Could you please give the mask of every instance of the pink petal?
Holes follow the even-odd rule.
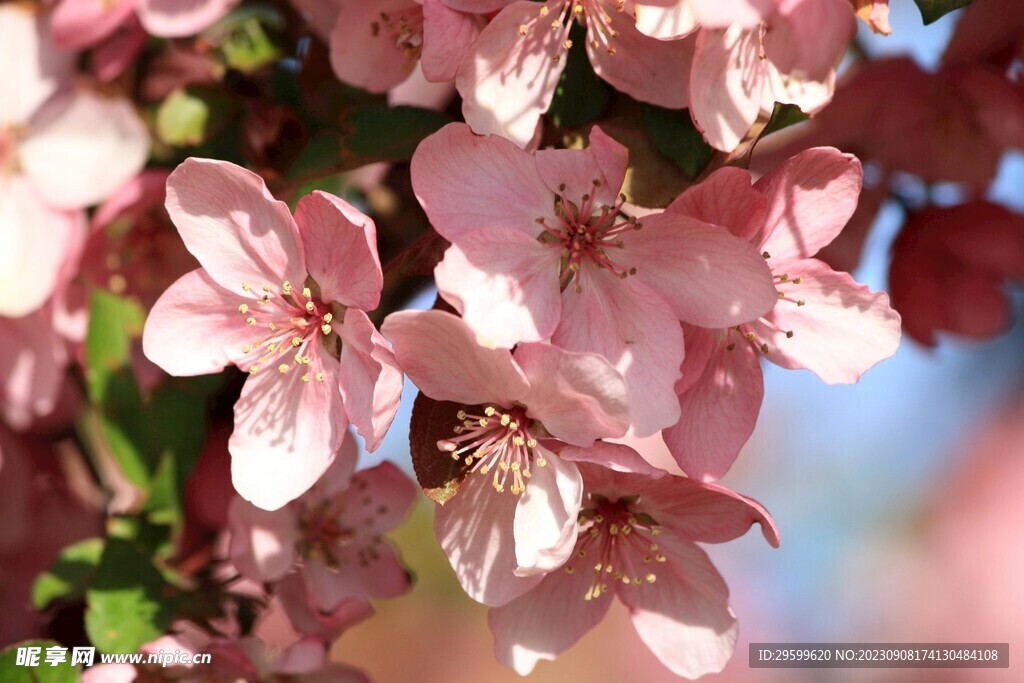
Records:
[[[544,149],[535,153],[537,169],[553,195],[558,194],[576,199],[585,194],[591,196],[594,206],[615,205],[624,181],[628,164],[628,149],[604,133],[599,127],[595,126],[590,133],[588,147],[583,150]]]
[[[682,328],[685,342],[685,356],[681,371],[681,377],[675,386],[676,393],[681,394],[687,391],[701,378],[716,347],[716,331],[684,324]]]
[[[145,356],[173,376],[193,376],[218,372],[229,364],[245,364],[244,346],[253,342],[256,335],[237,309],[242,298],[232,294],[217,285],[203,269],[197,269],[181,277],[162,294],[148,316],[143,332],[143,349]]]
[[[662,40],[673,40],[687,35],[699,27],[694,13],[692,4],[686,0],[635,0],[634,5],[634,12],[637,29],[644,35]]]
[[[306,270],[295,223],[284,203],[274,199],[259,176],[228,162],[206,159],[188,158],[168,178],[166,206],[187,247],[208,272],[211,278],[227,290],[243,295],[243,282],[258,291],[265,283],[278,293],[285,281],[298,286],[306,280]]]
[[[717,480],[726,474],[752,433],[756,423],[763,396],[762,373],[757,353],[741,335],[718,332],[714,336],[714,347],[708,363],[698,380],[679,396],[681,416],[679,422],[661,432],[666,444],[682,470],[695,479],[703,481]],[[727,343],[736,345],[731,351],[726,349]]]
[[[698,34],[693,61],[689,98],[692,118],[710,145],[720,150],[729,152],[735,149],[746,135],[759,114],[767,68],[762,64],[757,31],[744,31],[740,25],[733,25],[727,30],[703,30]]]
[[[92,70],[98,80],[103,83],[108,83],[113,81],[124,73],[127,68],[135,61],[150,36],[143,28],[135,15],[131,15],[127,21],[122,25],[119,31],[106,39],[93,50],[90,56]]]
[[[518,346],[512,356],[530,383],[529,393],[523,398],[528,416],[542,422],[549,433],[560,440],[579,446],[589,446],[596,438],[624,436],[630,424],[628,387],[619,372],[599,355],[569,352],[546,343],[526,343]]]
[[[299,572],[288,576],[279,584],[277,596],[292,627],[301,634],[315,637],[327,642],[334,640],[347,629],[364,621],[374,614],[374,610],[367,601],[357,598],[344,600],[328,613],[321,612],[309,594]]]
[[[440,311],[401,311],[389,315],[382,325],[382,332],[393,344],[398,364],[423,393],[437,400],[453,401],[469,405],[492,403],[508,407],[525,396],[530,385],[507,350],[487,348],[479,345],[471,329],[459,317]]]
[[[771,14],[775,9],[778,0],[688,0],[693,6],[693,11],[699,24],[712,28],[725,28],[733,24],[737,24],[747,27],[754,27]]]
[[[97,665],[85,668],[82,672],[81,677],[82,683],[133,683],[137,678],[138,674],[134,666],[129,664],[97,664]]]
[[[541,115],[549,108],[558,82],[567,60],[553,60],[552,56],[563,52],[562,43],[568,32],[564,30],[551,30],[552,17],[557,17],[564,4],[564,0],[550,0],[544,5],[522,0],[506,6],[484,29],[463,60],[456,77],[456,86],[463,99],[463,114],[467,123],[478,133],[495,133],[508,138],[521,147],[525,147],[533,138]],[[542,6],[551,12],[546,16],[540,14]]]
[[[134,0],[118,0],[111,2],[104,0],[61,0],[56,6],[50,16],[50,25],[55,43],[64,49],[79,50],[95,44],[112,33],[133,14],[135,7]]]
[[[323,352],[319,360],[326,376],[324,381],[301,382],[301,372],[294,368],[283,374],[270,367],[248,378],[234,409],[234,430],[228,444],[232,459],[232,482],[240,495],[258,507],[275,511],[308,490],[330,465],[344,440],[347,421],[338,388],[338,362]]]
[[[711,224],[725,227],[736,236],[749,240],[763,227],[767,214],[767,201],[764,195],[751,187],[751,174],[745,169],[727,166],[717,169],[702,182],[691,186],[665,209],[665,214],[680,214]]]
[[[486,21],[482,17],[450,8],[444,0],[423,0],[423,48],[421,56],[421,64],[425,77],[431,82],[445,82],[454,80],[461,62],[480,33]]]
[[[532,591],[505,605],[489,611],[488,624],[495,638],[495,655],[500,662],[524,676],[530,673],[539,660],[552,660],[569,648],[603,619],[612,601],[610,597],[594,600],[584,600],[593,580],[593,572],[578,570],[568,573],[561,569],[548,574]]]
[[[419,490],[413,481],[392,463],[386,461],[374,467],[357,472],[353,477],[350,489],[351,503],[344,511],[341,517],[345,525],[358,529],[360,534],[371,538],[394,529],[408,517],[418,497]]]
[[[768,204],[768,216],[762,230],[755,239],[755,244],[770,254],[769,264],[775,269],[782,268],[792,260],[810,258],[837,236],[855,211],[862,182],[861,162],[851,155],[844,154],[833,148],[821,147],[807,150],[791,158],[763,177],[755,184],[755,188],[765,194]]]
[[[690,71],[687,67],[693,61],[695,42],[693,38],[665,41],[649,37],[639,31],[632,16],[625,12],[613,11],[605,15],[606,19],[597,28],[594,14],[587,12],[587,51],[596,74],[614,87],[638,100],[664,107],[676,109],[688,106]],[[618,32],[610,37],[609,32]]]
[[[149,137],[145,126],[130,103],[123,99],[110,99],[87,91],[51,99],[32,119],[29,135],[19,145],[21,166],[49,204],[57,208],[81,208],[101,202],[108,197],[122,184],[142,169],[149,155]]]
[[[27,428],[36,417],[50,415],[56,408],[64,382],[65,370],[68,362],[66,342],[59,337],[54,327],[54,315],[52,306],[48,305],[30,314],[19,318],[0,317],[0,414],[9,425],[17,429]]]
[[[375,93],[383,93],[407,79],[416,64],[416,60],[398,40],[402,23],[406,22],[413,31],[423,31],[423,8],[413,0],[352,0],[342,7],[330,36],[330,61],[335,74],[344,83]]]
[[[571,462],[596,464],[602,468],[619,472],[638,473],[657,478],[663,476],[665,472],[649,464],[637,451],[630,447],[622,444],[603,441],[597,441],[590,446],[586,447],[566,446],[559,451],[559,456],[564,460]]]
[[[513,574],[517,566],[513,528],[519,497],[506,492],[500,493],[492,489],[490,477],[472,473],[460,488],[459,493],[446,504],[435,508],[435,532],[464,590],[472,599],[492,607],[503,605],[524,594],[540,582],[542,576],[518,577]]]
[[[573,551],[577,535],[577,519],[582,502],[583,480],[576,465],[562,461],[559,457],[543,448],[537,447],[532,469],[532,476],[519,499],[514,519],[513,532],[515,542],[516,576],[525,577],[545,574],[559,568]]]
[[[762,255],[747,241],[732,234],[728,230],[677,214],[659,213],[642,218],[642,229],[622,236],[623,247],[614,257],[626,268],[635,267],[637,279],[659,294],[670,306],[678,319],[703,327],[726,327],[754,319],[770,310],[777,300],[771,272]]]
[[[74,68],[74,54],[56,49],[43,13],[30,6],[13,3],[4,3],[0,8],[0,62],[6,66],[3,82],[0,86],[0,130],[11,124],[26,124],[36,110],[60,88],[70,82]]]
[[[5,292],[0,304],[0,316],[17,318],[37,310],[53,295],[59,284],[62,272],[71,256],[77,252],[86,234],[83,212],[51,209],[32,185],[22,175],[0,175],[0,291]]]
[[[500,10],[509,4],[511,0],[443,0],[444,4],[453,9],[465,12],[483,14],[488,14]]]
[[[771,112],[776,102],[795,105],[808,114],[816,114],[831,102],[835,89],[835,71],[830,71],[821,80],[814,80],[796,75],[783,75],[770,60],[763,60],[766,71],[766,82],[763,90],[761,106],[763,112]]]
[[[324,500],[340,494],[349,488],[359,455],[359,447],[351,433],[347,433],[335,458],[309,492],[309,497],[318,500]]]
[[[544,218],[554,222],[554,196],[538,174],[533,156],[519,149],[503,138],[477,136],[464,124],[452,123],[421,142],[412,159],[411,168],[413,189],[436,231],[450,241],[456,241],[464,235],[482,228],[507,228],[521,231],[534,239],[539,233],[535,219]]]
[[[165,169],[146,169],[131,178],[110,195],[107,201],[97,208],[92,215],[91,226],[95,229],[108,227],[119,218],[127,216],[134,220],[139,215],[162,206],[166,196],[166,181],[170,173]]]
[[[561,250],[555,246],[543,244],[536,239],[516,230],[497,228],[484,228],[462,236],[445,253],[444,258],[435,270],[435,279],[440,294],[456,309],[486,346],[509,348],[522,341],[536,341],[549,338],[557,325],[561,311],[561,300],[558,275]]]
[[[301,198],[296,206],[295,217],[308,271],[319,286],[322,300],[326,302],[336,302],[365,311],[372,311],[378,306],[383,282],[383,277],[377,249],[376,227],[370,218],[341,198],[318,190]]]
[[[203,31],[228,13],[240,0],[138,0],[137,13],[142,24],[150,35],[171,38],[195,35]]]
[[[271,512],[258,508],[239,498],[234,498],[229,509],[230,548],[229,555],[236,569],[244,576],[257,582],[276,582],[287,574],[296,560],[295,546],[299,539],[298,519],[292,507]]]
[[[789,264],[790,282],[779,284],[779,291],[786,296],[765,319],[768,323],[756,322],[750,325],[757,337],[769,345],[767,359],[782,367],[793,369],[804,368],[812,371],[828,384],[853,383],[872,366],[894,354],[900,343],[900,316],[890,307],[889,298],[884,292],[872,292],[865,286],[857,283],[847,274],[834,271],[821,261],[810,259]],[[793,337],[787,338],[786,331],[793,331]],[[796,278],[801,278],[801,284],[794,284]]]
[[[736,620],[728,604],[728,590],[723,580],[704,552],[694,544],[682,541],[668,533],[659,537],[660,550],[668,559],[657,566],[656,581],[635,586],[621,587],[617,592],[620,598],[630,609],[633,623],[640,637],[656,657],[675,674],[691,679],[722,670],[732,656],[737,636]]]
[[[343,340],[340,362],[340,388],[346,411],[352,424],[365,440],[367,450],[372,452],[377,449],[390,426],[399,407],[403,385],[403,375],[391,349],[364,312],[353,307],[346,311],[343,324],[334,323],[334,328]]]
[[[578,273],[579,292],[572,283],[563,293],[563,319],[551,342],[571,351],[601,354],[623,374],[630,392],[632,432],[639,436],[646,436],[678,421],[678,409],[673,387],[680,374],[684,351],[682,333],[670,308],[656,293],[633,277],[621,279],[605,271],[584,267]]]
[[[777,13],[770,21],[763,40],[764,48],[768,58],[781,72],[787,74],[794,73],[813,80],[824,80],[830,71],[837,66],[856,31],[856,20],[849,0],[778,0]]]
[[[409,589],[411,578],[400,562],[393,548],[386,542],[374,544],[371,549],[368,539],[355,546],[336,550],[339,566],[334,569],[315,559],[307,561],[301,568],[300,572],[310,594],[321,611],[333,611],[341,602],[354,598],[388,599],[401,595]]]

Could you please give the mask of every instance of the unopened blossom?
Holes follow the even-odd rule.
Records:
[[[390,598],[404,593],[410,585],[410,578],[391,545],[381,535],[399,524],[408,514],[417,494],[415,485],[392,464],[387,462],[353,474],[357,453],[354,439],[349,435],[336,459],[315,485],[301,497],[280,509],[272,511],[263,510],[240,499],[234,500],[229,511],[229,524],[231,532],[230,557],[241,574],[258,582],[276,582],[282,580],[298,562],[298,571],[309,597],[322,612],[332,612],[347,598]]]
[[[54,293],[60,269],[80,240],[83,208],[101,201],[144,166],[150,143],[146,129],[129,102],[73,87],[71,80],[73,55],[57,50],[39,13],[24,5],[8,3],[0,6],[0,62],[9,68],[0,86],[0,285],[6,293],[0,306],[0,316],[21,317],[39,308]]]
[[[1006,291],[1007,282],[1024,282],[1024,216],[987,201],[978,200],[947,208],[934,207],[911,213],[894,243],[889,278],[894,304],[901,312],[906,333],[921,344],[935,346],[937,332],[950,332],[972,339],[990,338],[1008,329],[1012,323],[1013,307]]]
[[[638,100],[670,108],[687,107],[688,68],[693,51],[693,40],[662,41],[646,36],[637,30],[632,12],[626,12],[627,4],[610,0],[549,0],[542,4],[518,0],[499,12],[483,30],[458,69],[456,86],[463,99],[463,114],[467,123],[478,133],[503,135],[523,148],[534,138],[541,115],[549,108],[572,45],[569,37],[572,26],[577,23],[586,28],[586,51],[596,74],[617,89]]]
[[[464,589],[474,599],[489,605],[502,605],[537,584],[542,574],[563,563],[575,540],[575,521],[581,505],[582,482],[576,466],[560,458],[554,450],[567,443],[586,449],[598,438],[624,435],[629,421],[627,391],[623,380],[607,361],[593,354],[571,353],[546,343],[523,343],[513,352],[479,346],[471,329],[462,319],[442,311],[399,311],[387,317],[381,329],[394,342],[397,361],[423,394],[437,401],[449,401],[462,405],[451,425],[450,437],[437,442],[438,458],[451,458],[464,466],[467,477],[454,497],[435,511],[435,531]]]
[[[687,329],[687,352],[682,381],[677,385],[681,414],[679,422],[662,433],[683,471],[696,478],[716,479],[725,474],[754,427],[763,395],[759,356],[787,369],[808,369],[830,384],[855,383],[866,370],[895,353],[900,341],[900,320],[885,292],[873,292],[813,256],[836,237],[856,209],[862,174],[859,160],[832,148],[813,148],[794,156],[752,185],[748,171],[724,167],[678,198],[666,211],[716,222],[754,245],[772,269],[778,303],[765,315],[725,329]]]
[[[294,219],[283,202],[273,199],[259,176],[227,162],[192,158],[180,165],[167,181],[167,209],[187,248],[202,266],[178,279],[156,302],[144,328],[143,347],[146,356],[170,374],[180,376],[206,375],[233,364],[250,374],[235,407],[234,431],[230,441],[233,485],[244,498],[265,509],[277,509],[305,492],[329,466],[344,439],[346,423],[351,421],[372,451],[378,447],[392,420],[400,400],[402,378],[389,347],[365,313],[378,305],[383,279],[376,246],[374,222],[343,200],[318,191],[299,200]]]
[[[721,543],[740,537],[756,522],[771,545],[778,547],[778,534],[768,513],[757,503],[721,487],[656,472],[625,473],[588,463],[580,463],[585,493],[579,517],[579,537],[566,564],[553,570],[531,591],[508,604],[491,610],[488,619],[499,661],[526,676],[539,660],[553,660],[603,619],[615,595],[626,605],[640,639],[671,672],[690,679],[721,670],[732,656],[737,636],[736,619],[728,603],[728,588],[699,543]],[[633,454],[634,466],[641,456]]]
[[[646,437],[679,419],[673,389],[684,354],[679,320],[710,327],[735,325],[767,312],[776,302],[770,272],[763,259],[748,243],[713,224],[677,213],[655,212],[638,220],[623,213],[622,188],[629,151],[595,127],[586,150],[545,150],[529,154],[499,136],[476,136],[465,124],[451,124],[422,142],[412,160],[412,185],[434,228],[453,244],[435,271],[438,288],[485,344],[510,348],[517,342],[547,340],[568,350],[601,354],[622,373],[630,389],[633,433]]]
[[[463,58],[479,35],[486,21],[483,13],[501,8],[510,0],[349,0],[341,7],[330,35],[331,63],[335,73],[343,82],[374,92],[385,92],[407,80],[419,64],[427,81],[444,82],[453,80]]]

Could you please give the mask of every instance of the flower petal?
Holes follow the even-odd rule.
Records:
[[[244,576],[259,583],[280,581],[289,571],[296,560],[295,546],[299,538],[298,520],[292,507],[271,512],[258,508],[239,498],[234,498],[229,509],[229,521],[230,537],[229,556],[236,569]]]
[[[630,608],[633,623],[640,637],[656,657],[675,674],[692,679],[722,670],[733,654],[737,637],[736,619],[728,605],[728,590],[723,580],[704,552],[695,545],[675,538],[670,534],[663,534],[658,540],[667,561],[658,565],[657,579],[653,582],[618,589],[619,598]]]
[[[663,470],[658,469],[649,463],[635,450],[629,446],[617,443],[602,441],[597,441],[590,446],[586,447],[566,446],[559,451],[559,456],[564,460],[571,462],[579,462],[596,464],[602,468],[618,472],[639,473],[656,478],[666,474]]]
[[[542,422],[546,430],[554,437],[577,446],[588,446],[598,438],[624,436],[630,424],[628,387],[619,372],[602,357],[594,354],[569,352],[547,343],[523,343],[516,348],[513,357],[530,383],[530,390],[522,400],[530,417]]]
[[[772,547],[779,547],[778,531],[773,520],[765,508],[755,501],[716,484],[701,483],[686,477],[665,477],[656,481],[650,481],[642,489],[644,499],[648,505],[647,511],[675,534],[692,541],[704,543],[724,543],[745,535],[753,524],[759,524],[763,535]]]
[[[330,61],[336,76],[345,83],[375,93],[382,93],[401,83],[409,76],[416,64],[416,60],[397,39],[402,23],[419,30],[423,25],[423,8],[412,0],[356,0],[347,3],[342,7],[330,36]]]
[[[635,267],[637,279],[659,294],[671,307],[678,319],[698,326],[712,328],[727,327],[757,318],[771,310],[777,299],[770,270],[763,257],[747,240],[737,237],[724,228],[677,214],[659,213],[642,218],[642,229],[627,234],[622,238],[623,247],[614,257],[626,268]]]
[[[673,387],[679,377],[684,351],[682,333],[670,308],[656,293],[633,277],[621,279],[605,271],[584,267],[577,274],[578,292],[572,283],[563,293],[563,314],[562,321],[552,338],[552,343],[572,351],[602,355],[624,376],[630,393],[632,432],[639,436],[647,436],[678,421],[678,406]]]
[[[871,292],[869,288],[854,281],[850,275],[834,271],[824,263],[813,258],[789,264],[789,282],[779,284],[780,294],[786,296],[765,318],[766,322],[754,322],[750,326],[757,336],[768,344],[767,359],[782,367],[793,369],[804,368],[812,371],[828,384],[854,383],[871,367],[896,353],[901,337],[900,316],[891,308],[888,295],[883,292]],[[793,336],[788,338],[787,331],[793,331]]]
[[[714,28],[724,28],[734,24],[750,27],[756,26],[775,10],[776,0],[688,0],[693,6],[693,10],[698,22],[704,26]]]
[[[596,74],[617,89],[640,101],[675,109],[686,107],[689,103],[688,91],[691,71],[688,67],[693,61],[695,42],[693,38],[665,41],[649,37],[639,31],[631,13],[611,11],[597,21],[593,12],[586,12],[588,30],[586,48]]]
[[[343,340],[340,362],[340,390],[349,419],[366,442],[366,449],[371,452],[377,449],[388,430],[399,407],[403,385],[403,375],[391,349],[364,312],[353,307],[346,311],[343,325],[334,324],[334,328]]]
[[[374,610],[366,600],[355,598],[344,600],[328,613],[321,612],[310,595],[299,573],[294,573],[287,576],[278,586],[277,597],[292,627],[301,634],[316,637],[326,642],[334,641],[345,630],[366,620],[374,614]]]
[[[734,150],[745,136],[756,119],[761,108],[762,93],[767,73],[761,59],[756,30],[745,30],[739,25],[734,25],[726,30],[702,30],[697,37],[690,86],[690,111],[695,124],[702,132],[708,143],[717,149],[728,152]]]
[[[143,331],[143,349],[145,356],[173,376],[192,376],[214,373],[233,363],[244,363],[245,356],[243,348],[257,336],[237,309],[241,298],[223,289],[202,269],[197,269],[182,276],[163,293],[150,312]]]
[[[637,29],[644,35],[662,40],[672,40],[686,36],[698,28],[696,17],[694,16],[692,3],[683,0],[634,0],[634,11]]]
[[[229,441],[229,450],[232,456],[232,481],[240,495],[258,507],[268,510],[276,510],[307,491],[319,478],[333,461],[345,437],[347,420],[338,388],[338,362],[324,352],[320,357],[325,377],[324,381],[301,382],[302,373],[296,367],[283,374],[272,368],[266,368],[248,378],[234,407],[234,430]]]
[[[467,123],[478,133],[495,133],[508,138],[521,147],[525,147],[533,137],[542,114],[549,108],[558,82],[567,60],[553,60],[552,56],[561,53],[567,30],[551,30],[551,19],[544,18],[546,10],[553,18],[558,15],[564,3],[559,0],[550,0],[544,5],[522,0],[511,4],[499,12],[484,29],[463,60],[456,77],[456,86],[463,99],[463,114]]]
[[[190,36],[200,33],[222,17],[240,1],[238,0],[190,0],[186,2],[179,0],[138,0],[136,10],[143,26],[150,35],[168,38]]]
[[[861,164],[857,158],[830,147],[820,147],[803,151],[788,160],[757,181],[754,187],[765,194],[768,204],[768,214],[763,228],[753,242],[771,255],[769,262],[775,270],[793,260],[810,258],[837,236],[855,211],[861,188],[862,174]]]
[[[398,364],[423,393],[436,400],[452,401],[469,405],[493,403],[507,407],[524,396],[529,388],[529,383],[507,350],[486,348],[480,345],[472,331],[460,318],[442,311],[401,311],[389,315],[382,325],[382,332],[393,344]]]
[[[36,417],[48,415],[56,409],[63,385],[68,358],[66,343],[58,334],[54,326],[54,313],[52,305],[47,305],[26,316],[17,318],[0,316],[0,404],[0,415],[8,424],[17,429],[27,428]]]
[[[580,202],[583,195],[591,196],[591,206],[612,205],[616,203],[625,178],[628,162],[628,149],[595,126],[590,131],[588,147],[581,150],[546,149],[537,151],[535,155],[537,170],[549,188],[552,195],[559,194],[574,202]]]
[[[505,139],[494,136],[486,137],[475,135],[466,124],[453,123],[422,141],[413,156],[411,164],[412,183],[416,196],[434,227],[440,235],[453,242],[465,235],[481,228],[504,228],[518,230],[535,239],[540,232],[535,219],[544,218],[551,224],[554,220],[554,196],[538,174],[534,158]]]
[[[561,296],[558,277],[560,250],[556,245],[546,245],[519,231],[500,228],[485,228],[462,236],[445,253],[444,258],[435,270],[435,279],[440,294],[456,309],[485,345],[510,349],[518,342],[548,339],[557,325],[561,310]]]
[[[370,538],[354,545],[334,549],[339,566],[335,569],[316,559],[307,561],[299,571],[311,596],[321,611],[333,611],[341,602],[354,598],[386,599],[396,597],[406,592],[411,585],[411,577],[402,565],[390,543],[384,542],[374,544],[370,548]]]
[[[77,93],[52,99],[38,111],[32,120],[28,135],[19,146],[21,164],[26,174],[51,206],[58,208],[83,208],[103,201],[143,167],[149,155],[149,136],[143,123],[130,103],[123,99],[110,99],[85,90]]]
[[[740,334],[717,332],[709,362],[697,381],[679,396],[681,416],[679,422],[661,432],[666,444],[682,470],[695,479],[702,481],[717,480],[726,474],[754,430],[763,397],[763,379],[758,354]],[[730,344],[735,345],[731,351],[726,346]]]
[[[377,249],[376,227],[370,218],[341,198],[318,190],[300,199],[296,207],[295,219],[308,273],[320,287],[321,299],[326,302],[337,302],[366,311],[373,311],[378,306],[383,282],[383,277]]]
[[[580,566],[571,572],[557,570],[549,574],[531,591],[504,606],[489,611],[488,624],[495,638],[495,655],[500,662],[524,676],[530,673],[539,660],[553,660],[576,642],[603,619],[612,602],[611,598],[584,600],[593,579],[593,573]]]
[[[453,9],[443,0],[423,0],[423,48],[421,56],[421,64],[424,76],[431,82],[445,82],[454,80],[461,62],[479,35],[486,22],[483,17]]]
[[[517,566],[513,528],[519,497],[506,492],[500,493],[491,488],[490,477],[471,473],[455,497],[446,504],[435,508],[435,532],[464,590],[472,599],[492,607],[503,605],[525,593],[540,582],[541,576],[517,577],[514,573]]]
[[[359,529],[359,533],[371,537],[390,531],[406,519],[418,497],[418,487],[400,469],[390,462],[385,461],[374,467],[358,471],[353,477],[351,485],[352,504],[344,509],[341,517],[347,526]]]
[[[855,15],[848,0],[779,0],[775,16],[771,22],[770,30],[766,31],[763,42],[767,57],[782,73],[789,74],[793,73],[815,80],[824,80],[830,71],[837,66],[856,31]]]
[[[285,203],[273,199],[260,176],[228,162],[206,159],[188,158],[168,178],[166,207],[188,249],[208,272],[212,279],[229,291],[243,293],[242,284],[247,283],[256,290],[266,283],[276,292],[286,280],[297,286],[305,281],[306,271],[295,223]]]
[[[575,546],[577,533],[577,519],[582,502],[583,480],[576,465],[563,461],[556,455],[538,446],[531,470],[533,475],[527,484],[525,492],[520,495],[514,519],[513,534],[515,540],[516,576],[524,577],[545,574],[558,568],[563,564]]]
[[[101,0],[61,0],[55,7],[49,19],[54,42],[62,48],[69,50],[78,50],[94,45],[113,33],[134,14],[135,4],[132,0],[119,0],[112,2]]]
[[[56,48],[43,13],[30,6],[13,3],[4,3],[0,8],[0,63],[5,65],[4,79],[0,88],[0,130],[11,124],[26,124],[36,110],[60,88],[70,82],[74,72],[74,54]]]
[[[749,240],[763,227],[767,214],[767,201],[764,194],[754,189],[749,171],[734,167],[723,167],[714,171],[702,182],[691,186],[665,209],[665,214],[680,214],[711,224],[725,227],[736,236]]]

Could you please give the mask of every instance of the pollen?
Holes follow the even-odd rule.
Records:
[[[256,324],[256,319],[253,317],[248,317],[246,320],[247,325],[251,326],[255,326]]]
[[[242,314],[246,314],[249,310],[249,308],[247,304],[243,303],[238,306],[238,312]]]
[[[278,366],[278,371],[283,374],[287,372],[290,368],[291,367],[287,364],[282,364]]]

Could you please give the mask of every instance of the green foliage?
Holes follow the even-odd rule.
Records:
[[[284,19],[277,9],[268,4],[256,3],[247,3],[234,10],[204,33],[204,38],[219,49],[227,66],[246,73],[251,73],[275,62],[281,57],[282,51],[275,39],[276,35],[284,26]]]
[[[57,642],[49,640],[32,640],[13,644],[0,652],[0,681],[7,683],[76,683],[79,679],[78,666],[70,666],[71,652],[69,648],[65,663],[54,666],[45,663],[45,655],[47,647],[60,646]],[[41,648],[39,665],[34,667],[17,666],[17,649],[25,647],[37,647]]]
[[[692,179],[700,173],[711,157],[713,149],[705,143],[701,134],[693,124],[688,110],[672,110],[645,104],[642,110],[642,121],[645,132],[660,153],[671,160]]]
[[[174,598],[169,586],[151,562],[143,548],[128,539],[110,538],[106,544],[93,584],[86,592],[85,628],[91,642],[102,652],[134,652],[143,644],[163,635],[169,626],[174,612]]]
[[[165,144],[175,147],[192,147],[201,145],[213,139],[227,128],[235,112],[234,101],[222,91],[198,87],[175,90],[162,102],[156,112],[155,127],[158,139]]]
[[[566,65],[547,113],[557,127],[578,127],[597,119],[606,110],[610,97],[609,89],[594,72],[585,48],[586,32],[581,25],[574,23],[570,33],[573,46],[568,52]]]
[[[915,0],[922,17],[923,23],[926,25],[933,23],[947,14],[953,11],[971,4],[974,0]]]
[[[766,136],[807,120],[810,118],[808,114],[804,113],[798,106],[791,104],[776,103],[771,117],[760,137]]]
[[[90,538],[65,547],[61,552],[49,570],[37,577],[32,588],[32,605],[39,610],[44,609],[57,600],[74,601],[82,598],[95,575],[104,547],[104,540],[100,538]]]

